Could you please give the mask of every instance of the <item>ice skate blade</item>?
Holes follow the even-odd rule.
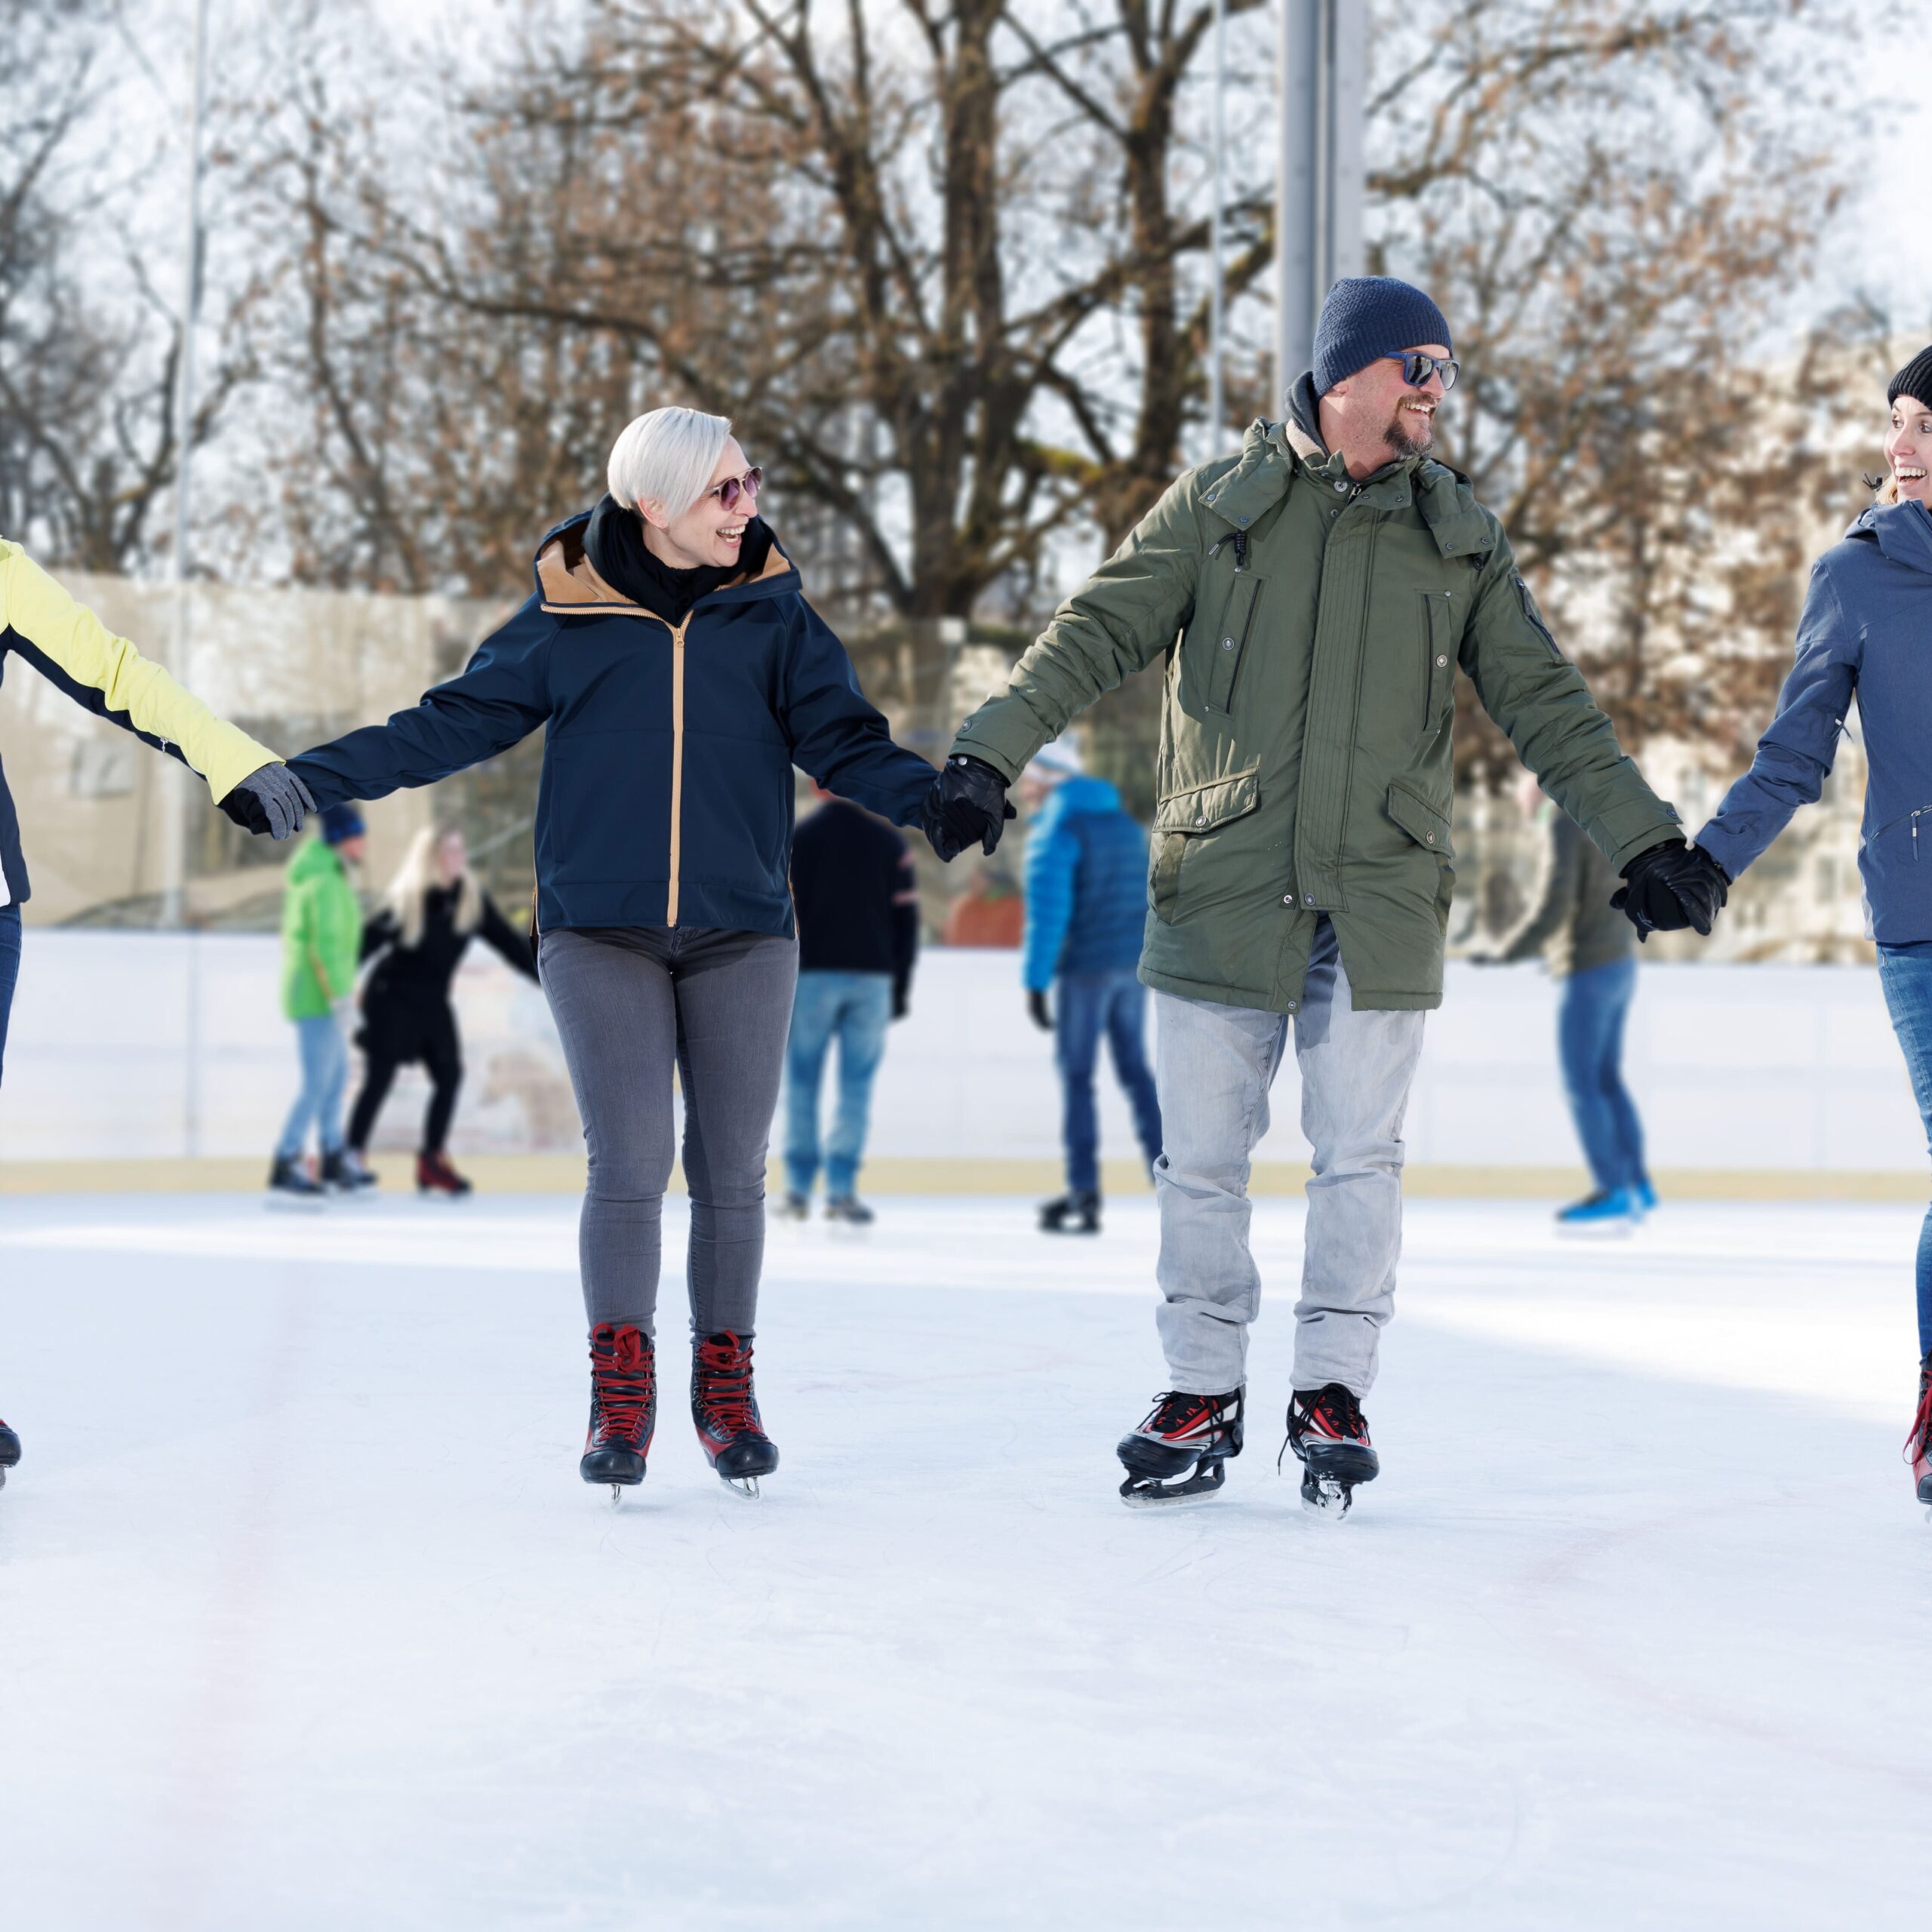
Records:
[[[1337,1524],[1346,1518],[1352,1507],[1353,1486],[1332,1480],[1319,1480],[1311,1475],[1305,1477],[1300,1489],[1303,1509],[1312,1517]]]
[[[273,1213],[316,1214],[325,1211],[327,1198],[319,1195],[309,1197],[272,1194],[265,1199],[264,1206],[267,1211]]]
[[[1555,1223],[1558,1238],[1567,1240],[1620,1240],[1629,1238],[1635,1232],[1637,1223],[1627,1219],[1620,1223]]]
[[[1120,1499],[1127,1507],[1137,1511],[1155,1510],[1165,1511],[1197,1506],[1214,1500],[1220,1492],[1217,1487],[1170,1493],[1154,1490],[1135,1490],[1123,1487]]]
[[[761,1493],[758,1478],[755,1476],[738,1478],[724,1476],[721,1479],[727,1488],[740,1497],[755,1501],[760,1499]]]

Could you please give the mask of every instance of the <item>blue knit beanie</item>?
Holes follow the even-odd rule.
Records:
[[[353,804],[343,804],[326,808],[320,815],[321,835],[325,843],[334,847],[362,835],[366,829],[363,817]]]
[[[1361,277],[1338,279],[1330,289],[1322,306],[1316,330],[1312,374],[1313,387],[1318,397],[1380,356],[1436,342],[1454,351],[1447,322],[1429,295],[1393,277]]]

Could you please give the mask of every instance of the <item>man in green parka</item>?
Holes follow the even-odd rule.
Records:
[[[1627,912],[1640,929],[1709,928],[1715,888],[1543,623],[1500,524],[1458,472],[1429,458],[1435,412],[1457,375],[1447,323],[1426,294],[1392,278],[1338,281],[1321,312],[1313,368],[1291,391],[1287,423],[1254,424],[1240,453],[1183,474],[1091,580],[1066,601],[998,694],[961,726],[942,780],[948,820],[960,837],[996,840],[1010,786],[1038,747],[1124,676],[1164,656],[1165,691],[1141,979],[1155,991],[1164,1153],[1155,1169],[1161,1222],[1158,1321],[1173,1386],[1120,1447],[1129,1503],[1168,1501],[1213,1491],[1242,1439],[1245,1346],[1260,1286],[1248,1245],[1250,1154],[1269,1124],[1268,1093],[1292,1025],[1312,1164],[1288,1432],[1310,1506],[1341,1510],[1378,1467],[1360,1404],[1372,1383],[1399,1249],[1402,1116],[1422,1045],[1423,1015],[1441,1001],[1444,937],[1453,889],[1451,723],[1457,666],[1549,795],[1581,824],[1628,881]]]
[[[282,913],[284,1011],[297,1029],[303,1082],[275,1152],[269,1180],[272,1198],[319,1203],[325,1192],[355,1192],[363,1183],[364,1171],[344,1147],[343,1104],[349,1071],[348,1032],[362,931],[361,909],[347,866],[361,859],[366,826],[355,807],[343,804],[321,812],[319,835],[303,844],[289,867]],[[318,1179],[309,1177],[301,1162],[310,1126],[315,1128],[321,1156]]]

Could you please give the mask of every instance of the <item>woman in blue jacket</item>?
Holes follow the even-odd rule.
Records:
[[[751,1493],[778,1462],[752,1392],[752,1344],[763,1248],[765,1161],[795,983],[797,952],[789,884],[795,764],[829,789],[900,824],[919,821],[949,859],[979,821],[938,787],[932,767],[892,743],[884,718],[863,697],[842,645],[804,600],[798,573],[755,512],[760,481],[722,417],[665,408],[635,420],[617,440],[608,466],[609,494],[543,540],[533,595],[452,681],[430,691],[417,706],[291,761],[320,805],[432,783],[546,729],[535,832],[539,963],[583,1120],[589,1167],[579,1241],[593,1371],[590,1426],[580,1471],[586,1481],[629,1486],[643,1480],[657,1409],[654,1335],[663,1198],[673,1157],[672,1067],[687,1102],[682,1159],[692,1204],[688,1275],[694,1355],[691,1402],[700,1444],[721,1478]]]
[[[1932,347],[1927,347],[1890,380],[1887,471],[1875,503],[1814,566],[1798,634],[1796,660],[1749,772],[1734,785],[1696,842],[1734,880],[1772,843],[1798,806],[1817,799],[1852,700],[1857,696],[1869,768],[1860,861],[1884,996],[1929,1134],[1932,1135]],[[1927,1211],[1916,1259],[1920,1398],[1906,1449],[1919,1500],[1932,1509],[1932,1211]]]

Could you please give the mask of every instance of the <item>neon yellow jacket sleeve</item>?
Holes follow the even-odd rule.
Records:
[[[82,702],[140,735],[178,748],[187,763],[205,779],[216,801],[223,798],[242,778],[279,756],[215,715],[157,664],[143,657],[131,642],[111,632],[94,613],[75,600],[15,544],[0,538],[0,623],[13,632],[21,654]]]

